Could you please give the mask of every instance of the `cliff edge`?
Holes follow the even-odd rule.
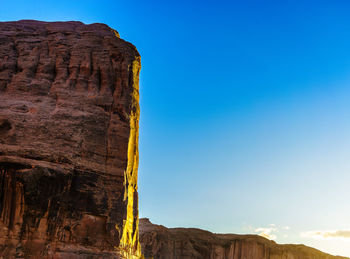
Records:
[[[137,177],[138,157],[138,126],[139,114],[138,77],[140,69],[140,56],[133,45],[121,39],[116,31],[103,24],[86,25],[80,22],[44,22],[29,20],[12,22],[0,22],[0,225],[0,258],[118,258],[116,251],[124,257],[139,258]]]

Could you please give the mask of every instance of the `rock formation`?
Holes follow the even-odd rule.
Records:
[[[0,258],[119,258],[115,250],[130,258],[139,258],[137,177],[138,157],[138,121],[139,115],[138,92],[138,76],[140,68],[140,57],[135,47],[121,39],[116,31],[103,24],[85,25],[79,22],[44,22],[24,20],[16,22],[0,22],[0,236]]]
[[[345,257],[333,256],[303,245],[279,245],[274,242],[262,237],[255,235],[214,234],[210,232],[198,229],[174,228],[168,228],[158,225],[154,225],[147,219],[140,219],[139,227],[140,229],[140,240],[143,254],[147,259],[151,258],[156,259],[346,259]]]

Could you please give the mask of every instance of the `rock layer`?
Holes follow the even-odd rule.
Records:
[[[16,22],[0,22],[0,232],[0,258],[118,258],[116,248],[125,256],[139,258],[138,227],[137,168],[138,164],[138,120],[139,116],[138,93],[138,76],[140,68],[140,57],[135,47],[121,39],[116,31],[103,24],[86,25],[79,22],[44,22],[24,20]]]
[[[174,228],[167,228],[163,226],[153,224],[147,219],[140,219],[139,227],[140,229],[140,240],[143,254],[147,259],[151,258],[156,259],[348,259],[348,258],[337,256],[332,256],[315,249],[302,245],[279,245],[274,242],[262,237],[255,235],[214,234],[210,232],[198,229]]]

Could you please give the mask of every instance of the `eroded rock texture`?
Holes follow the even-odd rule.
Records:
[[[140,219],[140,240],[143,253],[147,259],[151,258],[156,259],[346,259],[345,257],[333,256],[321,252],[315,249],[301,245],[279,245],[272,241],[256,235],[214,234],[210,232],[198,229],[174,228],[167,228],[163,226],[153,224],[147,219]]]
[[[137,179],[138,151],[138,76],[140,68],[140,57],[135,47],[119,38],[117,32],[102,24],[85,25],[79,22],[59,22],[17,21],[19,22],[0,22],[0,258],[117,258],[116,247],[124,254],[139,256],[138,236]]]

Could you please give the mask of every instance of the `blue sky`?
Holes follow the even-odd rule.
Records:
[[[142,57],[141,86],[140,161],[139,179],[140,215],[149,218],[155,223],[169,226],[198,227],[216,232],[250,233],[263,234],[281,243],[303,243],[334,254],[350,255],[350,208],[346,199],[350,196],[349,152],[350,140],[350,3],[346,1],[181,1],[104,1],[1,1],[0,20],[36,19],[49,21],[64,20],[79,20],[86,23],[103,22],[116,29],[122,37],[136,46]]]

